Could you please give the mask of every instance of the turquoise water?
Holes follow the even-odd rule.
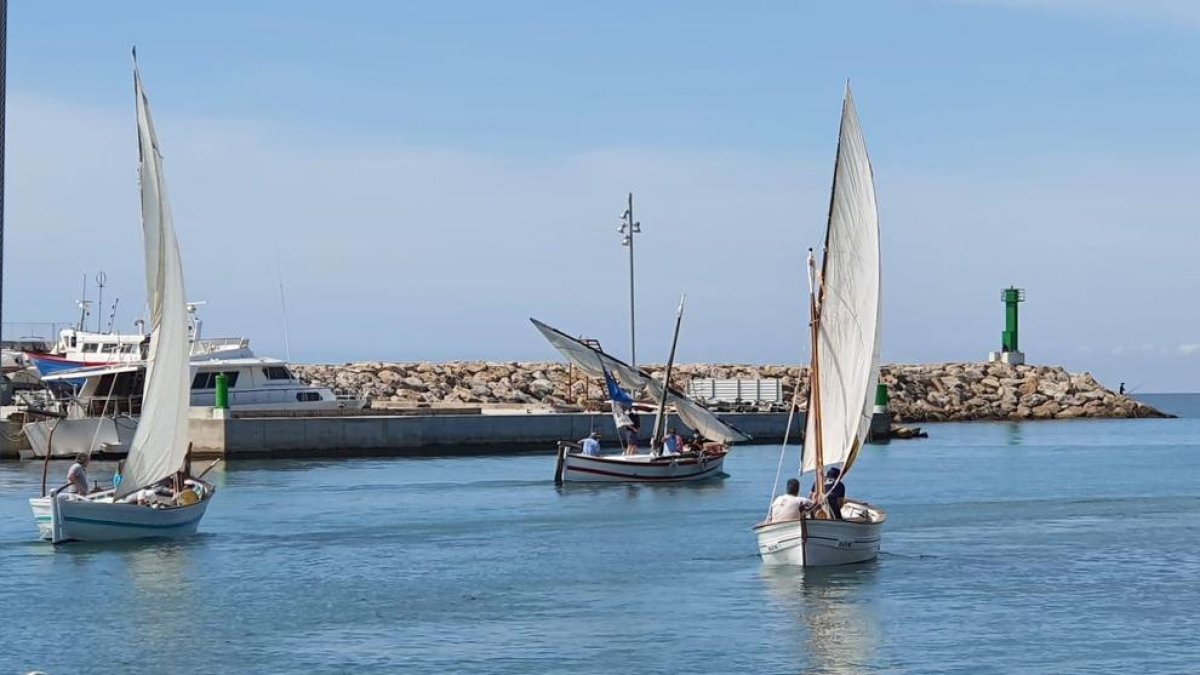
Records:
[[[749,527],[764,512],[778,454],[776,447],[739,447],[727,460],[728,479],[690,486],[553,487],[551,453],[510,457],[237,463],[215,477],[220,489],[196,538],[180,543],[50,546],[39,542],[25,501],[40,481],[38,464],[0,463],[0,590],[6,622],[0,634],[0,672],[296,672],[829,673],[1188,672],[1200,662],[1200,419],[933,425],[930,439],[869,447],[848,482],[851,493],[888,508],[882,558],[874,564],[817,572],[763,570]]]

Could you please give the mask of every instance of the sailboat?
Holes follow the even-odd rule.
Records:
[[[723,475],[723,464],[732,443],[750,440],[750,436],[718,418],[712,413],[669,385],[683,309],[682,299],[677,313],[670,357],[661,382],[595,347],[589,345],[535,319],[530,320],[549,342],[574,365],[590,376],[605,379],[613,402],[614,420],[619,429],[623,412],[618,399],[624,394],[622,387],[633,392],[646,392],[657,404],[649,452],[595,456],[584,454],[575,442],[559,441],[555,470],[555,482],[645,482],[650,483],[696,481]],[[682,423],[706,440],[701,449],[675,454],[662,453],[668,406],[672,407]]]
[[[214,487],[198,478],[188,478],[189,350],[188,322],[181,258],[171,216],[160,150],[134,54],[134,76],[139,154],[139,172],[146,279],[151,331],[144,386],[142,415],[131,443],[121,482],[116,488],[85,495],[65,493],[61,487],[30,501],[40,535],[54,543],[74,540],[95,541],[188,536],[195,532],[213,496]],[[161,485],[174,478],[172,489]]]
[[[836,489],[850,472],[867,437],[873,409],[873,395],[878,380],[881,301],[880,242],[877,207],[872,172],[850,88],[847,83],[842,112],[831,199],[820,273],[810,250],[809,260],[811,368],[809,403],[800,474],[815,474],[813,507],[799,511],[795,519],[765,521],[754,526],[760,555],[766,565],[829,566],[867,561],[878,557],[885,511],[860,500],[843,499],[839,508],[828,500],[828,489]],[[838,467],[829,480],[823,480],[827,467]],[[781,468],[788,448],[785,437],[780,460]]]

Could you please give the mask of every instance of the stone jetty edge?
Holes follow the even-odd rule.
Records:
[[[1162,418],[1171,416],[1103,386],[1089,373],[1069,373],[1063,367],[953,362],[921,365],[892,364],[881,367],[881,381],[889,386],[891,416],[898,422],[1073,419],[1078,418]],[[333,389],[338,394],[367,398],[372,409],[472,406],[477,407],[525,405],[602,409],[605,396],[602,380],[586,377],[563,362],[533,362],[460,361],[456,362],[360,362],[337,365],[293,364],[292,369],[303,381]],[[674,367],[671,380],[680,389],[693,378],[780,378],[787,401],[799,385],[803,403],[809,386],[807,366],[685,364]],[[646,366],[647,370],[661,377],[661,366]]]

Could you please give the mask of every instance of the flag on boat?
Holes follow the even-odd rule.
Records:
[[[607,369],[603,368],[604,377],[609,398],[611,402],[611,410],[615,424],[618,430],[635,426],[628,412],[633,408],[634,400],[617,383]]]
[[[623,408],[628,409],[632,407],[634,403],[633,399],[621,388],[612,376],[608,369],[604,367],[603,372],[609,398],[614,404],[620,404]]]

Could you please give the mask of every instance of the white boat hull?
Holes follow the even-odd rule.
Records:
[[[766,566],[788,565],[810,567],[822,567],[860,563],[875,559],[879,553],[883,523],[887,515],[879,508],[859,502],[846,501],[841,507],[845,520],[808,518],[760,524],[755,527],[759,552]]]
[[[700,456],[693,455],[677,456],[655,456],[648,454],[627,455],[591,456],[578,453],[560,453],[556,480],[563,482],[674,482],[703,480],[722,475],[726,451]]]
[[[101,453],[124,457],[138,425],[135,419],[128,417],[106,418],[69,418],[55,421],[51,420],[28,423],[22,427],[31,449],[21,451],[22,458],[44,458],[51,449],[51,458],[72,458],[80,452]],[[50,433],[52,428],[54,434],[51,440]]]
[[[211,499],[212,493],[209,486],[209,493],[203,500],[191,505],[166,508],[152,508],[139,505],[65,498],[40,497],[29,500],[41,538],[56,543],[71,541],[103,542],[150,538],[175,538],[191,536],[195,533]]]

